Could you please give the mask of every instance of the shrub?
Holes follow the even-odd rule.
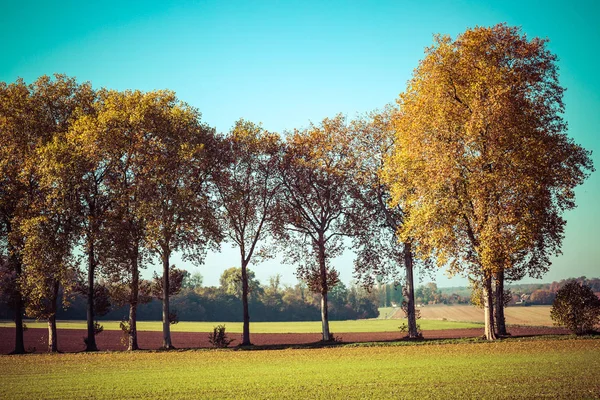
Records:
[[[227,337],[225,325],[218,325],[213,328],[213,332],[209,334],[209,341],[213,347],[218,348],[224,348],[228,347],[230,343],[234,341],[234,339],[230,339]]]
[[[556,325],[566,327],[574,333],[578,335],[584,334],[593,331],[595,326],[600,320],[600,301],[589,286],[573,281],[568,281],[557,293],[551,311],[551,317]]]
[[[404,323],[398,327],[401,333],[406,333],[408,332],[408,327],[407,323]],[[417,331],[417,338],[422,338],[423,336],[420,324],[418,324],[416,325]],[[420,312],[419,314],[419,319],[420,317]]]

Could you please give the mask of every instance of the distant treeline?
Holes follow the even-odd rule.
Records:
[[[534,305],[551,305],[553,302],[559,289],[569,281],[574,280],[581,284],[588,285],[596,295],[600,295],[600,278],[587,278],[584,276],[577,278],[571,278],[553,282],[548,284],[524,284],[510,285],[510,290],[513,298],[510,304],[521,303],[525,305],[529,304]]]
[[[179,321],[242,321],[242,306],[240,282],[236,278],[239,268],[231,268],[222,274],[220,287],[202,287],[202,277],[185,274],[179,293],[170,298],[171,306]],[[301,321],[320,320],[320,296],[310,291],[302,282],[294,286],[282,286],[277,276],[271,278],[268,285],[262,285],[254,278],[254,274],[250,270],[252,290],[249,299],[249,305],[252,321]],[[374,318],[378,317],[377,296],[376,292],[369,292],[358,286],[352,285],[348,288],[340,281],[330,292],[329,301],[329,318],[335,320]],[[111,296],[112,290],[106,290],[104,298],[99,297],[105,305],[99,320],[123,320],[128,318],[129,305],[119,305],[115,295]],[[57,311],[57,320],[86,320],[86,298],[81,294],[74,294],[67,309],[62,308]],[[147,296],[147,302],[138,306],[137,315],[138,320],[162,320],[162,303],[159,298]],[[12,319],[13,312],[4,304],[0,304],[0,319]]]
[[[573,280],[591,287],[596,294],[600,294],[600,278],[589,278],[583,277],[565,279],[548,283],[518,284],[511,284],[507,285],[507,293],[512,297],[508,305],[552,305],[558,291],[567,282]],[[430,282],[424,285],[420,285],[415,291],[415,299],[417,304],[471,304],[471,299],[472,289],[468,287],[460,287],[438,288],[436,283]],[[402,289],[401,285],[388,284],[380,286],[376,289],[378,296],[380,308],[395,305],[400,306],[403,300]]]
[[[415,301],[417,305],[430,304],[469,304],[471,291],[468,287],[444,288],[438,288],[436,283],[431,282],[418,286],[415,291]],[[404,299],[402,291],[402,286],[394,284],[387,284],[383,285],[379,285],[376,290],[378,295],[379,303],[379,307],[400,306]]]

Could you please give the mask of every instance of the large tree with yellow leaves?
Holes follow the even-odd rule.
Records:
[[[564,109],[562,98],[564,90],[558,83],[557,57],[546,49],[547,39],[529,39],[517,28],[500,24],[489,28],[479,27],[468,30],[453,40],[448,36],[436,36],[398,102],[400,107],[395,119],[396,147],[385,167],[385,176],[391,187],[393,199],[409,205],[412,211],[399,232],[402,239],[412,238],[415,252],[421,257],[434,256],[440,266],[446,266],[453,273],[459,272],[480,278],[484,292],[485,332],[487,339],[495,339],[493,280],[501,281],[505,271],[521,270],[531,274],[547,271],[551,256],[560,252],[566,222],[562,216],[564,211],[575,207],[574,188],[583,182],[593,168],[589,152],[573,142],[566,134],[567,126],[562,116]]]
[[[66,134],[78,116],[89,111],[95,95],[90,84],[79,84],[72,78],[58,74],[53,77],[43,76],[28,86],[21,80],[11,84],[0,83],[0,257],[8,261],[8,270],[11,274],[11,298],[15,312],[16,339],[14,353],[25,352],[23,340],[23,307],[27,306],[28,314],[48,318],[50,331],[49,342],[51,350],[56,350],[55,314],[59,285],[69,286],[73,271],[66,266],[73,243],[75,210],[71,209],[73,186],[60,185],[52,172],[57,169],[52,156],[64,144]]]
[[[170,280],[170,260],[173,252],[181,251],[186,259],[202,265],[208,247],[217,248],[222,236],[216,215],[214,194],[209,190],[209,183],[214,170],[218,166],[216,161],[214,129],[202,122],[200,112],[177,98],[173,91],[155,91],[146,93],[143,100],[144,106],[144,147],[142,157],[144,167],[141,171],[142,178],[139,183],[140,193],[144,194],[140,202],[139,215],[145,222],[145,234],[144,241],[151,252],[160,258],[162,265],[162,295],[163,349],[173,349],[170,332],[172,317],[170,308],[169,297],[173,290]]]

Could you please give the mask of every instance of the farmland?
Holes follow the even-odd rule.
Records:
[[[513,340],[499,342],[371,347],[355,347],[347,346],[319,349],[297,349],[256,351],[206,350],[167,352],[52,354],[0,357],[0,367],[3,371],[0,388],[0,398],[159,398],[388,398],[392,397],[515,398],[533,397],[572,398],[592,398],[600,396],[600,340],[589,339],[537,340]]]
[[[361,320],[331,321],[330,326],[333,332],[381,332],[398,331],[403,320],[396,320],[365,319]],[[321,321],[305,321],[299,322],[293,321],[291,322],[255,322],[251,323],[252,332],[257,333],[321,333]],[[171,326],[171,332],[211,332],[214,326],[218,324],[225,324],[229,333],[242,333],[242,322],[181,322]],[[428,330],[460,329],[481,327],[481,323],[473,322],[458,322],[438,320],[424,320],[420,322],[422,328]],[[162,322],[156,321],[139,321],[138,326],[138,331],[162,331]],[[85,321],[58,321],[56,326],[60,329],[86,329]],[[106,330],[120,330],[119,321],[100,321]],[[47,322],[30,320],[25,322],[29,328],[47,328]],[[11,320],[0,322],[0,327],[15,327]]]
[[[272,322],[251,324],[251,340],[254,345],[284,347],[310,345],[321,340],[320,326],[315,322]],[[399,329],[405,320],[372,320],[336,321],[331,325],[336,328],[333,335],[340,341],[348,343],[381,341],[386,342],[401,340],[406,333]],[[434,320],[420,320],[424,339],[474,338],[481,336],[483,329],[482,324]],[[178,348],[204,348],[211,347],[207,335],[218,322],[181,322],[172,326],[173,344]],[[58,321],[58,349],[62,352],[79,352],[84,350],[85,323],[81,321]],[[28,321],[24,338],[26,351],[42,353],[46,351],[48,337],[47,324],[43,322]],[[105,330],[96,336],[99,349],[113,351],[127,349],[122,340],[123,336],[116,321],[103,321]],[[157,322],[141,322],[139,326],[138,339],[141,348],[155,350],[162,346],[161,324]],[[556,335],[569,333],[564,329],[552,327],[509,326],[509,332],[514,336]],[[0,354],[8,354],[14,349],[14,326],[12,322],[0,322]],[[233,347],[241,343],[241,328],[240,323],[225,322],[229,338],[234,339]]]
[[[428,305],[421,308],[422,319],[418,320],[425,339],[476,337],[481,335],[483,330],[481,310],[471,306]],[[397,308],[380,309],[380,319],[330,321],[331,330],[337,338],[344,342],[393,341],[401,339],[405,334],[399,329],[407,320],[399,318],[403,312]],[[321,339],[321,325],[319,321],[305,321],[301,322],[251,322],[252,343],[261,346],[277,345],[281,346],[314,343]],[[567,330],[551,327],[552,323],[549,317],[549,307],[541,306],[530,307],[510,307],[506,309],[509,332],[514,336],[527,336],[545,334],[565,334]],[[239,345],[242,322],[181,322],[171,326],[175,346],[179,348],[196,348],[209,347],[208,334],[216,324],[225,324],[229,337],[234,339],[232,346]],[[58,321],[58,349],[64,352],[76,352],[84,350],[82,338],[85,334],[86,325],[84,321]],[[30,320],[26,322],[28,330],[25,334],[26,350],[45,353],[47,345],[47,322]],[[162,344],[162,323],[157,321],[139,321],[138,325],[139,345],[145,349],[159,349]],[[97,336],[98,345],[101,350],[125,350],[118,321],[101,321],[105,331]],[[10,321],[0,321],[0,354],[8,354],[14,346],[14,323]]]
[[[441,304],[439,305],[427,305],[419,308],[421,313],[422,322],[425,320],[440,320],[469,322],[479,322],[483,321],[483,310],[471,305],[447,305]],[[524,307],[520,306],[512,307],[505,307],[505,313],[506,323],[510,325],[550,326],[552,326],[553,322],[550,317],[550,312],[551,306],[545,306],[532,306]],[[403,313],[399,308],[392,318],[399,318],[403,317]]]
[[[420,306],[421,317],[419,324],[423,330],[435,330],[480,328],[483,320],[483,311],[476,307],[468,305],[441,305]],[[336,332],[385,332],[398,331],[399,326],[407,321],[403,318],[403,312],[398,308],[387,307],[379,309],[381,316],[377,319],[370,319],[335,321],[330,321],[331,331]],[[554,326],[550,317],[550,306],[532,306],[528,307],[505,307],[506,320],[508,325],[542,326]],[[251,322],[252,333],[321,333],[321,321],[293,321],[291,322]],[[226,325],[228,333],[242,333],[242,322],[204,322],[181,322],[170,327],[173,332],[211,332],[214,326],[221,323]],[[138,321],[138,331],[162,331],[162,322],[157,321]],[[58,321],[57,325],[59,329],[86,329],[85,321]],[[118,321],[100,321],[105,330],[120,330]],[[47,328],[47,322],[30,320],[25,322],[29,328]],[[12,328],[15,324],[11,321],[0,321],[0,328]]]

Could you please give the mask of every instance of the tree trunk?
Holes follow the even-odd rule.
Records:
[[[88,238],[88,270],[87,301],[87,338],[85,339],[86,347],[85,351],[98,351],[95,339],[94,318],[94,282],[96,263],[93,239]]]
[[[245,346],[247,345],[251,345],[250,338],[249,323],[250,319],[249,314],[248,295],[249,289],[247,269],[247,263],[242,255],[241,271],[242,277],[242,292],[243,314],[243,334],[242,341],[241,345]]]
[[[407,300],[408,338],[417,338],[419,335],[416,320],[416,313],[414,291],[413,264],[413,256],[410,242],[405,242],[403,254],[404,256],[404,262],[406,270]]]
[[[328,295],[327,291],[322,291],[321,296],[321,306],[322,328],[322,340],[326,342],[331,340],[329,328],[328,313]]]
[[[139,349],[137,338],[137,304],[130,304],[129,317],[129,325],[128,346],[128,351],[140,350]]]
[[[54,353],[58,352],[57,339],[56,317],[55,313],[49,317],[48,322],[48,352]]]
[[[15,288],[15,296],[12,300],[12,304],[14,312],[15,330],[15,346],[13,351],[11,354],[25,354],[24,341],[24,335],[23,320],[24,306],[20,288],[18,283],[22,273],[22,266],[15,247],[14,247],[9,240],[8,245],[9,260],[12,268],[14,268],[16,277]],[[12,230],[12,226],[9,219],[6,222],[7,235],[5,236],[9,237]]]
[[[504,269],[494,274],[495,282],[495,298],[494,313],[496,332],[496,336],[507,336],[504,311]]]
[[[494,326],[493,309],[493,305],[494,295],[492,285],[492,279],[491,274],[486,272],[484,278],[483,286],[484,308],[485,335],[487,340],[494,340],[497,338],[495,332]]]
[[[20,292],[18,292],[14,301],[14,309],[15,331],[15,345],[14,349],[11,354],[25,354],[24,341],[23,313],[23,303]]]
[[[324,242],[321,237],[319,244],[319,259],[321,291],[321,307],[322,329],[322,341],[330,341],[331,339],[329,328],[328,311],[328,295],[327,272],[325,258],[325,247]]]
[[[172,349],[174,348],[171,341],[170,324],[169,313],[170,315],[169,304],[169,263],[170,249],[163,248],[162,254],[163,274],[163,305],[162,310],[163,332],[163,344],[162,348],[166,350]]]
[[[17,289],[15,292],[15,296],[13,304],[14,309],[15,331],[15,346],[13,351],[11,354],[25,354],[24,340],[23,311],[24,307],[20,289],[17,283]],[[14,266],[16,274],[17,280],[19,279],[22,273],[22,269],[20,261],[18,260],[16,256],[12,256]]]
[[[137,308],[139,296],[139,273],[137,259],[138,259],[137,252],[134,258],[133,256],[131,261],[132,267],[131,296],[130,300],[129,323],[128,351],[139,350],[137,339]]]
[[[52,285],[52,297],[50,300],[50,315],[48,319],[48,352],[54,353],[58,351],[57,338],[56,315],[57,307],[57,303],[59,288],[59,283],[56,279]]]

